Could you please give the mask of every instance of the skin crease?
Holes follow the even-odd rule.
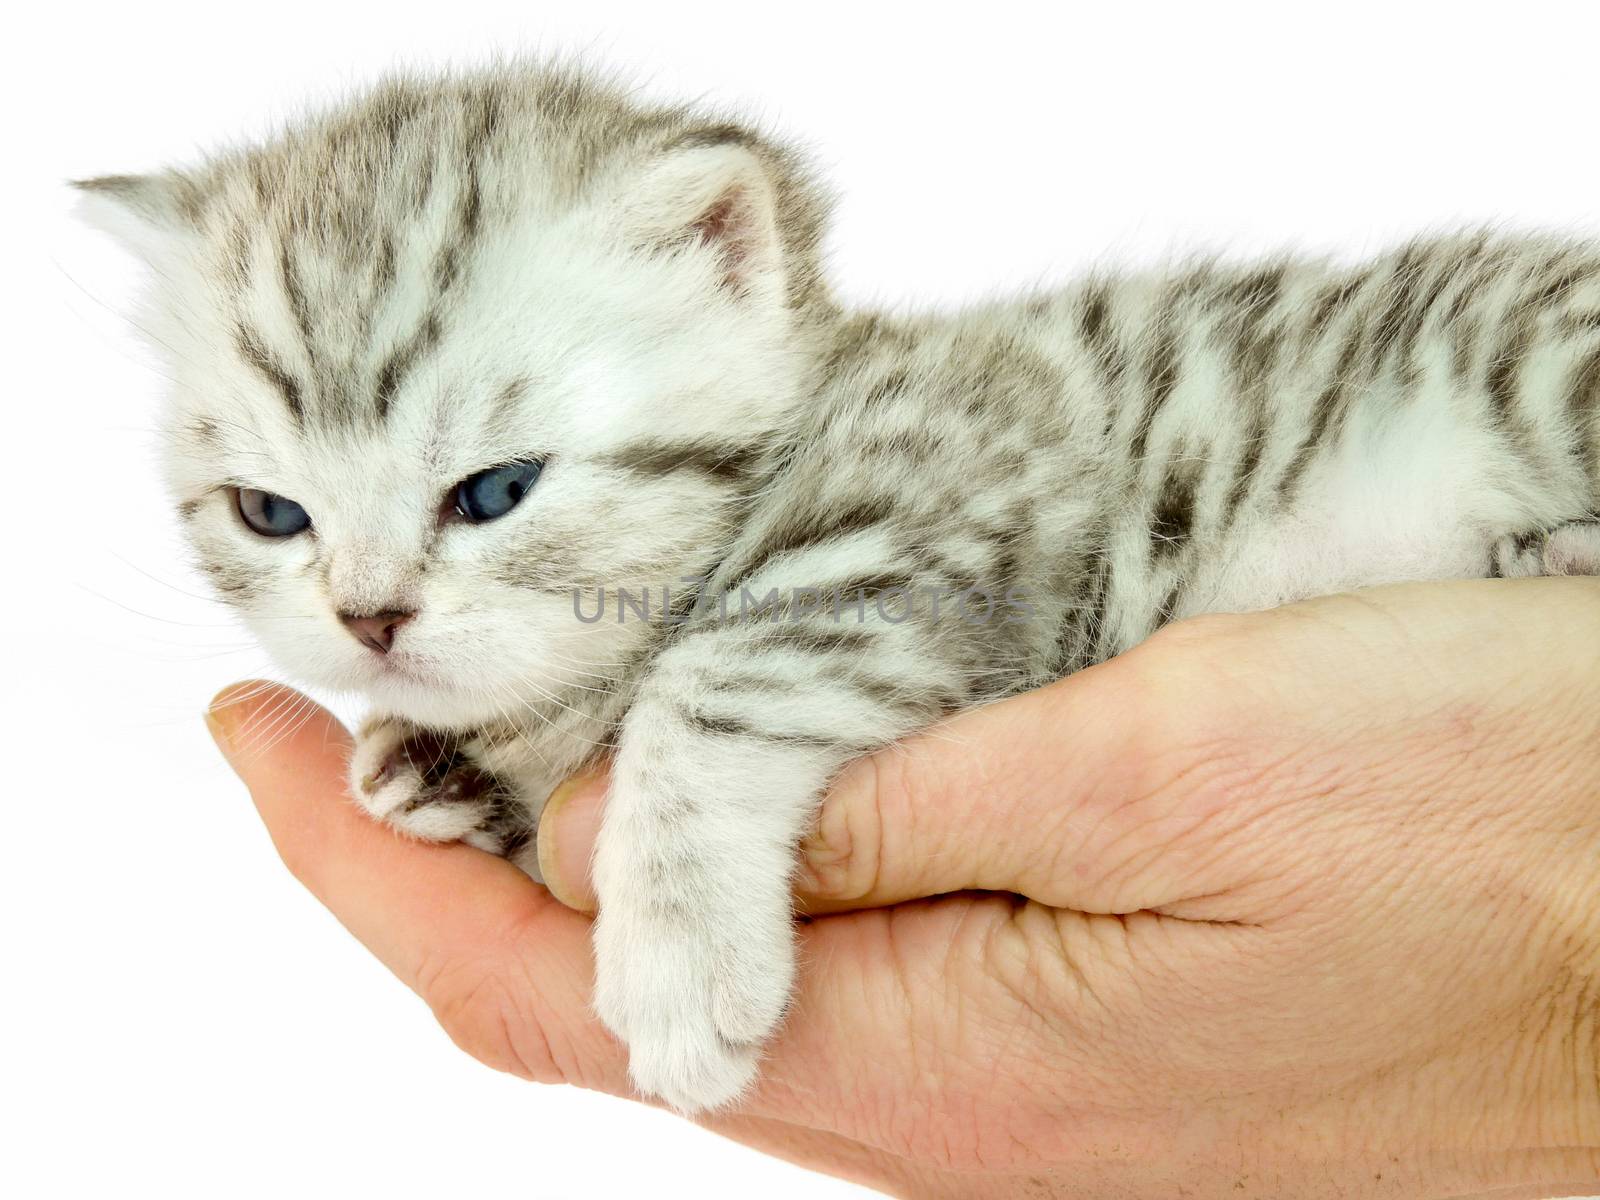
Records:
[[[1317,600],[1259,614],[1180,621],[1121,657],[1038,691],[970,713],[849,769],[836,783],[807,845],[797,888],[806,913],[799,994],[753,1093],[735,1110],[703,1119],[709,1127],[780,1156],[902,1195],[941,1197],[1523,1197],[1592,1194],[1600,1177],[1600,632],[1600,580],[1570,578],[1403,586]],[[431,1008],[457,1043],[493,1068],[627,1095],[626,1053],[590,1014],[589,920],[501,860],[463,846],[408,843],[341,801],[348,736],[320,711],[263,755],[250,751],[251,727],[282,712],[292,693],[246,686],[220,696],[208,718],[292,871]],[[587,861],[604,781],[582,780],[549,806],[540,832],[542,857],[569,903],[588,906]]]

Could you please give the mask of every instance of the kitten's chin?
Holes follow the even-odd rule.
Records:
[[[414,674],[386,670],[357,688],[380,710],[387,714],[405,718],[417,724],[440,730],[466,730],[480,726],[502,714],[486,704],[482,697],[464,694],[451,687],[420,678]]]

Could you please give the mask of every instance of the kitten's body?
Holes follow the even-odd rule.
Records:
[[[532,825],[549,789],[608,745],[619,752],[596,863],[598,1011],[630,1045],[638,1084],[688,1109],[736,1096],[783,1011],[793,974],[788,883],[795,845],[827,780],[846,760],[961,708],[1045,682],[1134,645],[1171,617],[1252,608],[1378,582],[1596,569],[1600,548],[1600,245],[1476,237],[1417,244],[1358,269],[1292,261],[1091,280],[1058,293],[935,319],[841,313],[821,287],[814,254],[820,210],[790,156],[749,132],[681,111],[644,110],[581,78],[533,71],[392,88],[362,105],[185,179],[106,182],[169,283],[157,310],[178,382],[173,480],[202,561],[288,666],[319,682],[369,690],[388,713],[368,725],[352,769],[356,794],[377,815],[422,837],[464,837],[537,870]],[[450,483],[492,464],[532,454],[546,473],[519,508],[490,524],[460,527],[441,515]],[[269,489],[304,504],[314,530],[278,544],[255,537],[229,509],[227,486]],[[415,611],[384,657],[352,642],[334,612]],[[656,620],[619,611],[615,589],[652,592]],[[670,585],[680,601],[666,621],[658,597]],[[739,613],[777,588],[775,607]]]

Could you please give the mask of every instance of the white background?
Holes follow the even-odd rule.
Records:
[[[263,127],[395,64],[477,60],[492,51],[584,49],[599,62],[634,67],[652,92],[739,101],[809,141],[844,197],[831,250],[843,291],[854,299],[947,304],[1061,275],[1105,257],[1147,259],[1169,249],[1304,246],[1357,253],[1407,233],[1483,219],[1593,229],[1600,207],[1595,15],[1590,5],[1069,5],[868,5],[653,2],[261,3],[28,5],[8,15],[4,67],[4,358],[0,371],[5,547],[0,561],[7,781],[0,798],[4,949],[0,962],[0,1191],[19,1198],[155,1191],[167,1196],[848,1196],[856,1191],[760,1158],[669,1117],[625,1102],[500,1078],[455,1052],[422,1008],[288,878],[197,716],[217,687],[268,669],[181,560],[151,458],[161,381],[122,322],[132,271],[112,245],[72,223],[65,177],[147,169]]]

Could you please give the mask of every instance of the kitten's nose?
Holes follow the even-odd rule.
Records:
[[[339,612],[339,619],[360,642],[380,653],[387,653],[392,645],[396,630],[415,616],[415,612],[391,610],[370,615],[360,615],[344,612]]]

